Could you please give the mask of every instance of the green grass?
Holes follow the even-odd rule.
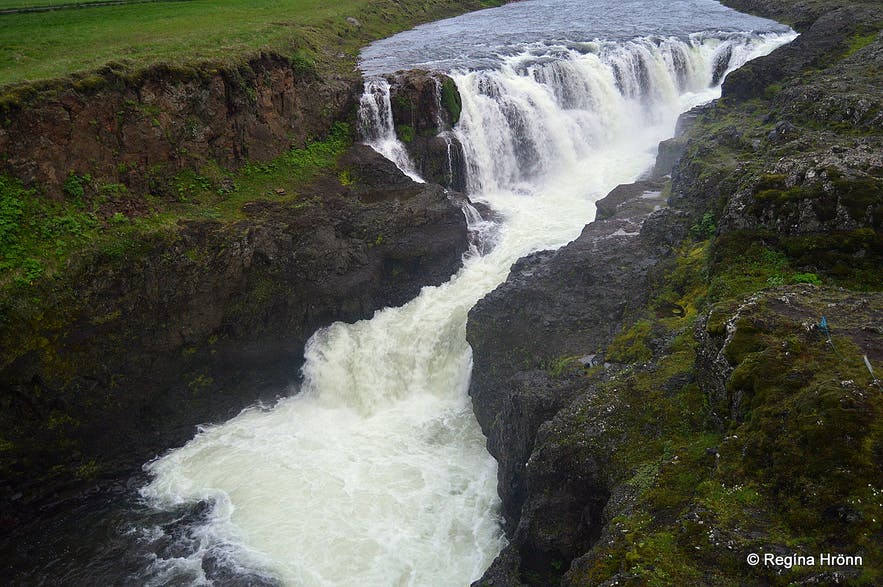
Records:
[[[205,0],[197,0],[186,3],[163,3],[105,7],[89,10],[7,15],[2,18],[3,27],[0,31],[0,84],[62,76],[71,72],[99,67],[108,61],[126,59],[146,64],[164,61],[177,63],[184,59],[212,59],[249,52],[262,47],[281,46],[291,38],[291,25],[314,26],[333,17],[343,18],[343,7],[318,0],[244,0],[222,3]],[[346,5],[354,10],[366,4],[369,0],[353,0]]]
[[[345,2],[329,2],[325,0],[233,0],[227,1],[194,0],[186,2],[161,2],[0,16],[0,85],[53,78],[80,71],[96,69],[109,62],[130,62],[139,66],[157,63],[188,64],[198,61],[221,61],[237,60],[265,49],[290,56],[301,50],[320,52],[324,58],[334,59],[339,51],[352,57],[365,41],[384,36],[422,21],[495,3],[482,1],[434,0],[392,3],[375,0],[349,0]],[[348,15],[360,19],[360,28],[346,22]]]
[[[877,32],[866,34],[856,34],[849,38],[847,42],[847,50],[844,57],[848,57],[874,42],[878,36]]]

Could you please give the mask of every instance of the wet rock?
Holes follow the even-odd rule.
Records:
[[[824,13],[811,23],[796,40],[767,56],[752,61],[727,76],[722,87],[722,96],[728,99],[745,100],[762,95],[767,88],[779,80],[794,76],[804,68],[817,67],[829,60],[832,56],[842,52],[848,39],[857,29],[857,23],[873,22],[879,9],[869,5],[857,3]],[[738,0],[733,3],[738,6],[743,3]]]
[[[622,218],[629,216],[641,217],[640,213],[631,213],[627,208],[634,208],[641,205],[642,201],[653,200],[655,204],[647,207],[651,212],[660,202],[660,192],[663,186],[660,182],[646,180],[618,186],[606,196],[596,202],[596,218],[601,220],[612,218],[618,214]]]
[[[474,411],[488,441],[488,449],[499,462],[498,490],[503,500],[507,527],[511,533],[519,523],[527,485],[525,463],[535,445],[535,435],[540,425],[572,400],[577,388],[558,372],[563,361],[598,351],[617,333],[624,315],[646,299],[645,285],[650,269],[670,251],[666,241],[653,238],[657,233],[651,230],[646,237],[640,226],[659,202],[644,197],[648,187],[658,187],[655,183],[641,182],[614,189],[603,208],[611,215],[587,225],[580,237],[558,251],[535,253],[516,262],[506,282],[482,299],[470,312],[466,335],[474,350],[475,363],[470,388]]]
[[[657,178],[661,178],[670,174],[672,170],[685,151],[686,146],[686,142],[678,138],[672,138],[659,143],[656,159],[652,173],[652,177]]]
[[[809,382],[827,351],[810,328],[829,307],[850,343],[876,355],[879,296],[802,284],[727,298],[696,322],[696,333],[681,333],[697,344],[695,364],[691,356],[670,373],[656,357],[672,360],[673,336],[655,331],[659,323],[691,312],[685,305],[658,303],[641,315],[657,314],[642,340],[653,359],[597,370],[583,379],[560,366],[570,361],[579,369],[595,362],[578,357],[611,355],[606,346],[645,298],[643,291],[656,273],[673,271],[667,256],[673,247],[692,247],[706,239],[722,247],[729,239],[759,237],[758,247],[787,242],[797,270],[816,271],[833,263],[808,251],[852,243],[838,270],[875,255],[880,223],[879,97],[878,39],[838,62],[863,23],[878,21],[879,8],[870,3],[726,1],[786,18],[803,32],[797,42],[728,76],[724,86],[725,101],[693,114],[703,128],[659,149],[673,159],[670,206],[630,224],[614,224],[635,186],[621,188],[598,206],[598,220],[571,244],[554,253],[537,253],[515,263],[507,281],[473,308],[467,331],[476,361],[470,390],[477,418],[499,463],[499,486],[510,544],[484,577],[510,585],[614,585],[646,582],[657,575],[660,555],[654,550],[643,560],[643,531],[661,527],[660,537],[673,537],[695,576],[759,585],[781,579],[781,573],[750,574],[743,563],[749,547],[785,548],[761,530],[724,524],[699,502],[676,514],[667,504],[680,491],[660,479],[681,480],[688,459],[679,453],[628,471],[611,469],[610,461],[653,437],[669,438],[643,404],[651,393],[660,396],[660,409],[668,410],[669,398],[691,398],[684,410],[702,431],[740,425],[740,431],[710,445],[697,444],[690,466],[710,480],[729,458],[730,474],[759,479],[762,487],[783,486],[779,500],[798,490],[792,521],[797,525],[818,516],[827,524],[863,524],[843,502],[864,480],[880,472],[863,460],[880,451],[867,424],[873,418],[875,397],[855,384],[859,375]],[[559,411],[542,423],[512,406],[535,405],[542,418],[558,404]],[[843,458],[852,462],[847,482],[830,472]],[[635,388],[644,377],[654,382],[647,388]],[[671,162],[663,161],[656,175],[664,175]],[[843,531],[825,535],[839,544]],[[780,405],[770,401],[771,393],[782,393]],[[771,456],[794,450],[791,460]],[[819,447],[808,448],[808,437],[817,438]],[[821,439],[837,437],[836,447]],[[519,467],[529,445],[530,457]],[[832,461],[827,449],[841,455]],[[829,493],[815,491],[821,482]]]
[[[462,107],[462,101],[454,81],[447,75],[419,70],[398,72],[388,79],[391,89],[390,94],[393,117],[398,137],[403,143],[423,178],[458,191],[464,190],[466,180],[465,159],[462,146],[451,130],[458,121]]]

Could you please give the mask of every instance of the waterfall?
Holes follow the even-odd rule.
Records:
[[[658,125],[668,125],[692,102],[701,103],[714,97],[725,74],[765,51],[783,38],[779,35],[729,34],[716,36],[695,33],[686,39],[649,37],[622,43],[597,42],[547,46],[530,46],[520,52],[503,57],[500,68],[452,73],[463,100],[463,113],[455,132],[465,152],[469,194],[503,189],[527,189],[551,175],[568,173],[591,153],[632,135],[651,136]]]
[[[495,222],[487,222],[469,205],[464,210],[472,230],[481,235],[457,275],[441,286],[424,288],[419,296],[401,308],[389,308],[355,324],[337,323],[316,332],[307,345],[302,387],[271,409],[251,408],[223,425],[206,427],[190,443],[145,466],[153,479],[141,492],[150,507],[169,511],[201,500],[212,504],[211,512],[177,549],[178,556],[153,560],[145,583],[207,582],[206,567],[220,567],[235,576],[239,569],[261,569],[269,578],[291,585],[466,585],[480,576],[506,542],[499,525],[495,462],[487,452],[467,394],[473,356],[465,338],[468,309],[505,279],[513,262],[534,251],[558,247],[573,239],[594,216],[594,202],[619,184],[633,181],[653,163],[658,142],[672,135],[679,112],[716,97],[722,73],[793,38],[789,35],[703,34],[684,39],[649,37],[623,42],[548,43],[502,52],[494,68],[452,70],[464,107],[454,132],[465,153],[469,197],[496,211]],[[409,174],[415,174],[403,146],[396,140],[388,81],[370,78],[360,105],[360,128],[366,141]],[[173,542],[178,539],[163,527],[148,531],[151,540]]]
[[[372,147],[376,151],[394,163],[406,175],[415,181],[422,183],[424,182],[417,171],[404,145],[397,137],[393,118],[389,82],[382,78],[372,78],[365,81],[363,94],[360,99],[358,114],[358,130],[365,143]]]

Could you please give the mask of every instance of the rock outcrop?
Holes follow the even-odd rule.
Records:
[[[599,210],[615,209],[608,217],[589,224],[578,238],[558,251],[536,253],[520,260],[513,266],[507,281],[480,301],[470,312],[466,335],[474,350],[474,368],[470,390],[477,419],[488,439],[488,449],[499,463],[498,490],[504,502],[504,515],[509,529],[517,527],[526,489],[525,465],[533,448],[537,428],[573,399],[575,390],[556,381],[555,374],[585,356],[600,353],[618,331],[626,312],[646,302],[648,270],[668,253],[666,244],[655,241],[656,229],[639,234],[647,215],[662,203],[656,184],[641,182],[632,186],[623,186],[599,203]],[[645,222],[652,223],[662,220],[663,216],[652,216]]]
[[[470,393],[491,452],[499,460],[499,487],[510,543],[477,585],[751,584],[861,582],[879,573],[879,529],[880,505],[858,505],[878,490],[883,399],[862,355],[879,371],[881,340],[879,295],[863,292],[881,289],[880,207],[883,203],[879,90],[882,13],[874,3],[747,2],[732,2],[797,24],[802,34],[798,41],[728,76],[722,102],[691,113],[695,126],[665,146],[656,177],[671,172],[666,209],[636,215],[629,227],[603,232],[647,186],[620,187],[598,205],[598,218],[576,241],[556,252],[537,253],[515,263],[508,280],[472,310],[467,331],[476,361]],[[747,553],[816,551],[844,549],[864,555],[865,565],[837,569],[752,567],[744,562]],[[825,314],[833,326],[827,332],[818,325]]]
[[[334,121],[347,119],[362,89],[356,76],[317,75],[315,70],[277,55],[264,55],[236,68],[175,69],[161,64],[135,74],[109,66],[78,83],[4,107],[6,123],[0,130],[1,171],[59,197],[70,174],[89,174],[94,180],[109,184],[123,184],[132,192],[161,194],[169,190],[175,174],[186,169],[199,169],[210,163],[233,169],[249,161],[266,160],[325,133]]]
[[[415,70],[398,73],[390,77],[392,113],[397,135],[404,144],[421,176],[427,180],[460,191],[465,189],[466,177],[465,162],[462,146],[451,130],[459,120],[462,104],[455,82],[447,75]]]

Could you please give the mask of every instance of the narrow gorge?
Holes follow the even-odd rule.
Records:
[[[266,54],[235,70],[168,71],[159,65],[137,79],[106,68],[99,83],[46,88],[37,108],[5,107],[3,189],[23,201],[36,185],[63,201],[94,202],[93,218],[122,234],[31,276],[26,262],[14,270],[21,295],[3,300],[3,524],[15,538],[3,546],[8,574],[23,583],[61,578],[70,583],[309,585],[518,585],[874,583],[880,572],[881,399],[872,370],[883,360],[880,221],[881,201],[880,8],[872,2],[726,2],[784,24],[738,13],[709,0],[679,3],[526,1],[424,25],[365,47],[359,56],[363,79],[341,71],[330,53],[313,63]],[[748,552],[857,553],[865,563],[836,569],[751,567]],[[197,213],[141,233],[163,197]]]

